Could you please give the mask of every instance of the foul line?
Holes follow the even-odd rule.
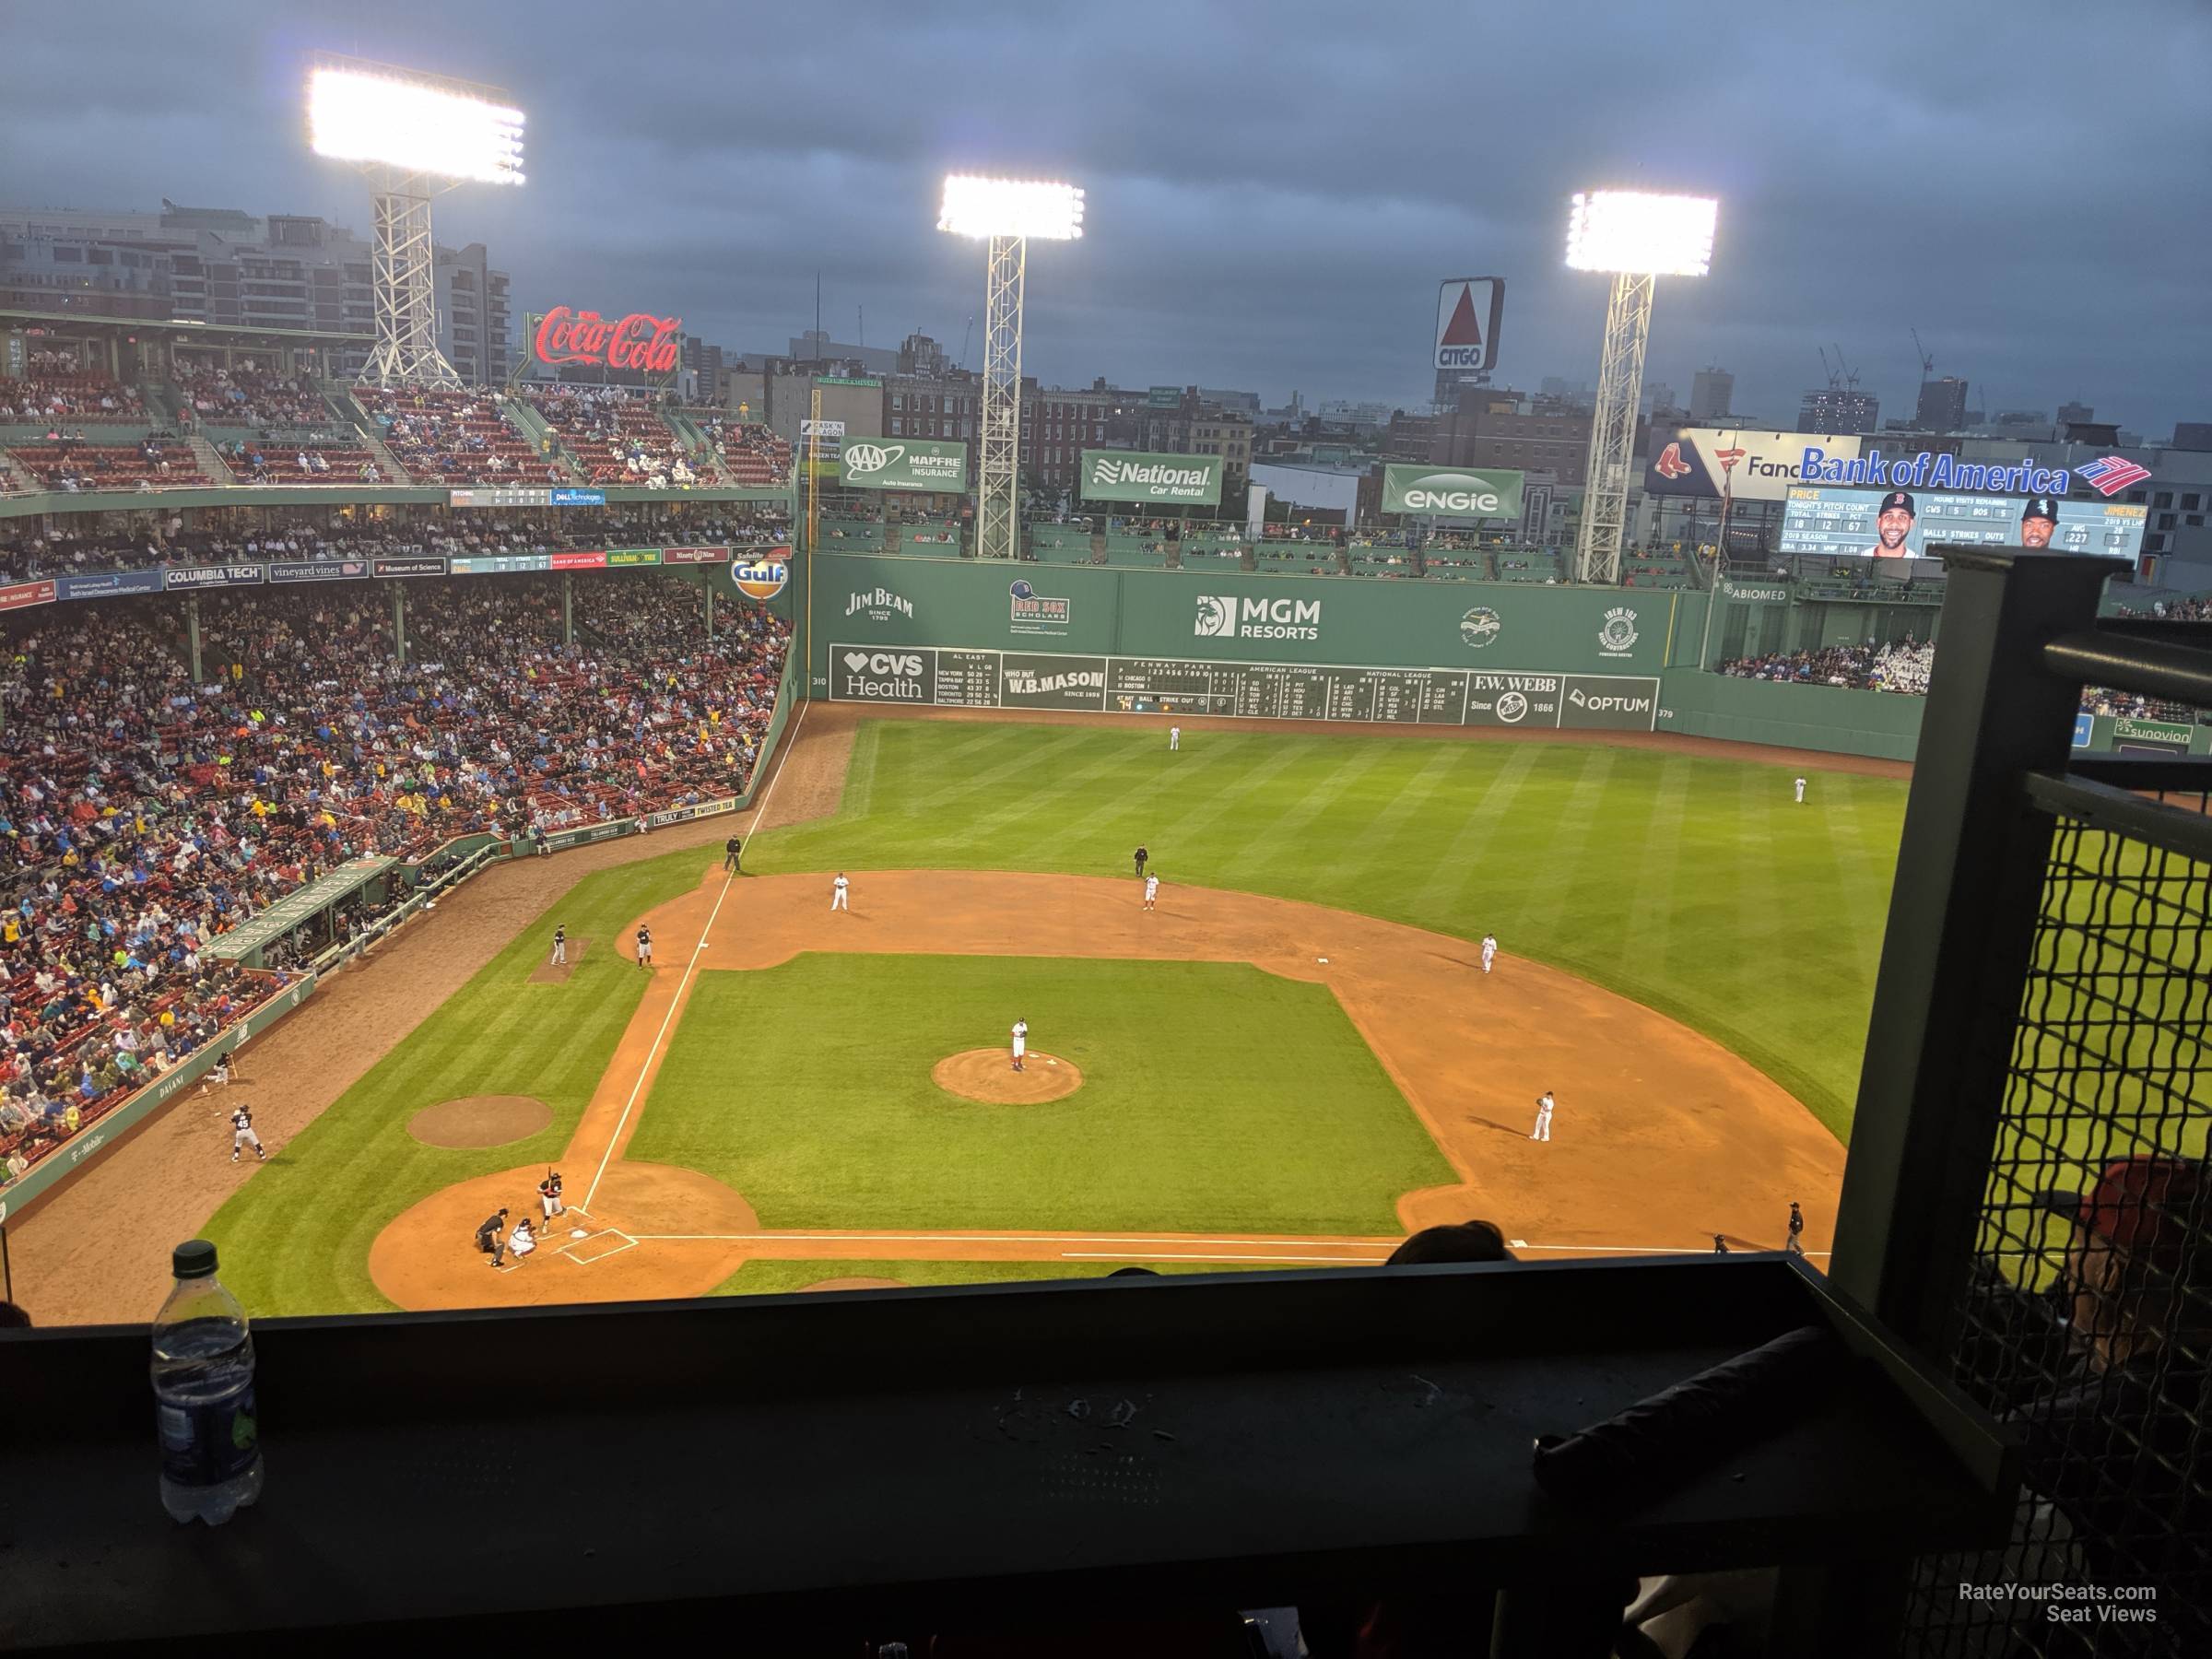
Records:
[[[647,1053],[582,1206],[586,1214],[651,1069],[700,955],[707,945],[712,926],[735,875],[727,873],[706,924],[686,964],[684,973]],[[807,709],[804,704],[791,729],[791,739],[782,751],[753,821],[756,827],[762,821],[779,782],[784,763],[794,747]]]
[[[1509,1247],[1517,1250],[1572,1253],[1619,1253],[1637,1255],[1659,1255],[1677,1254],[1698,1255],[1716,1253],[1708,1247],[1612,1246],[1605,1245],[1552,1245],[1532,1244],[1521,1240],[1507,1240]],[[1746,1246],[1731,1248],[1730,1253],[1786,1253],[1779,1247]],[[1825,1251],[1798,1253],[1809,1257],[1828,1257],[1831,1253]]]

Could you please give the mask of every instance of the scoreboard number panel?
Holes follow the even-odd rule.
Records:
[[[1252,663],[1017,653],[950,647],[877,647],[838,644],[830,647],[831,700],[961,707],[1230,716],[1354,724],[1379,724],[1646,730],[1656,728],[1658,677],[1519,671]]]

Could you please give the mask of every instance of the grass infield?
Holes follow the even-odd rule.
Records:
[[[769,1230],[847,1228],[921,1230],[1230,1231],[1379,1235],[1395,1232],[1398,1194],[1455,1179],[1450,1165],[1326,988],[1277,978],[1247,964],[806,953],[774,970],[702,972],[669,1046],[627,1156],[700,1171],[743,1194]],[[1016,1016],[1029,1019],[1033,1047],[1074,1061],[1086,1081],[1073,1095],[1042,1106],[986,1105],[950,1095],[931,1081],[931,1066],[951,1053],[999,1044]]]
[[[1844,1139],[1856,1090],[1907,789],[1904,782],[1815,771],[1805,805],[1794,804],[1789,770],[1719,758],[1603,747],[1384,739],[1351,733],[1186,731],[1180,752],[1167,752],[1165,734],[1092,726],[883,721],[861,724],[840,813],[748,842],[747,865],[765,871],[947,867],[1124,874],[1140,841],[1163,878],[1317,902],[1473,939],[1494,930],[1503,948],[1571,971],[1704,1031],[1765,1071]]]

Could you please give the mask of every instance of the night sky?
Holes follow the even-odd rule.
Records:
[[[1414,405],[1426,400],[1436,283],[1464,274],[1508,278],[1500,382],[1594,382],[1606,279],[1563,268],[1565,197],[1591,184],[1712,193],[1723,201],[1712,276],[1661,281],[1647,375],[1688,399],[1693,370],[1712,361],[1737,373],[1736,409],[1794,422],[1799,394],[1824,380],[1815,347],[1838,346],[1890,417],[1909,415],[1918,374],[1909,328],[1990,412],[2079,399],[2156,440],[2178,418],[2212,419],[2212,8],[2196,0],[1724,6],[1680,4],[1419,5],[969,3],[937,0],[772,7],[641,3],[200,6],[0,6],[0,205],[151,209],[175,202],[320,215],[368,232],[363,182],[306,152],[301,93],[310,53],[339,51],[501,85],[530,115],[527,186],[460,188],[436,206],[441,242],[485,241],[514,279],[518,311],[559,304],[681,314],[688,331],[734,349],[776,349],[812,323],[817,270],[833,337],[888,347],[919,328],[957,352],[984,288],[981,248],[935,232],[936,179],[949,170],[1066,177],[1088,191],[1086,239],[1031,248],[1024,370],[1053,384],[1182,382]]]

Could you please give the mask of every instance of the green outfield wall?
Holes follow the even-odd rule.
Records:
[[[1933,634],[1934,606],[1794,598],[1787,582],[1727,580],[1708,641],[1703,592],[1459,582],[819,554],[793,567],[809,697],[860,703],[1270,717],[1334,722],[1663,731],[1710,738],[1907,760],[1916,752],[1925,700],[1907,695],[1733,678],[1700,670],[1699,659]],[[2202,754],[2212,751],[2212,726],[2083,717],[2075,735],[2077,751]]]
[[[1825,686],[1780,684],[1700,672],[1692,667],[1671,670],[1665,677],[1656,729],[1693,736],[1910,760],[1917,748],[1925,700],[1919,697]]]

